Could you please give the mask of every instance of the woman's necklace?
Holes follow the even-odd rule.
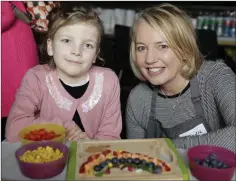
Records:
[[[164,90],[163,92],[161,88],[161,91],[169,102],[171,103],[173,107],[172,106],[173,111],[176,107],[176,105],[180,103],[179,100],[180,96],[181,96],[183,91],[181,91],[181,94],[180,92],[175,102],[173,103],[169,100],[168,96],[164,93]]]
[[[168,97],[162,89],[160,87],[160,89],[162,93],[162,95],[163,93],[166,98],[172,105],[173,106],[172,108],[174,111],[176,107],[180,102],[180,100],[179,99],[185,89],[185,88],[179,93],[177,98],[175,102],[173,103],[170,101]]]

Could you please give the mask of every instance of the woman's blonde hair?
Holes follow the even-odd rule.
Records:
[[[50,39],[54,40],[53,39],[57,31],[62,27],[78,23],[87,23],[93,25],[98,29],[99,33],[99,43],[100,43],[102,35],[103,35],[104,31],[102,23],[98,15],[92,8],[88,7],[75,7],[72,9],[65,9],[61,7],[55,7],[57,8],[53,8],[47,18],[49,21],[48,27],[48,31],[40,47],[41,59],[41,64],[48,64],[50,68],[55,68],[56,66],[52,56],[49,56],[47,52],[47,40]],[[98,58],[100,60],[104,63],[103,61],[104,61],[99,55]]]
[[[155,29],[161,30],[161,32],[166,40],[169,46],[174,52],[183,65],[181,69],[181,75],[187,79],[191,79],[196,73],[199,69],[202,63],[203,58],[200,52],[196,42],[196,36],[194,28],[192,24],[191,20],[184,11],[170,4],[165,3],[160,5],[144,9],[140,12],[131,29],[131,34],[130,61],[131,67],[133,71],[137,78],[141,80],[145,80],[135,63],[136,62],[135,57],[136,28],[136,25],[140,19],[144,20],[151,26]]]

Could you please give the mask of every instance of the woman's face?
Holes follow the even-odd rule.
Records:
[[[146,21],[140,20],[136,26],[136,31],[135,54],[135,58],[136,64],[142,74],[151,84],[156,85],[162,85],[168,84],[172,82],[178,83],[179,80],[183,79],[180,73],[180,69],[182,65],[180,61],[173,51],[169,46],[167,42],[163,36],[161,36],[161,33],[156,30],[149,25]]]

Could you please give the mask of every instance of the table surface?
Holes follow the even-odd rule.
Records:
[[[1,175],[3,181],[11,180],[34,180],[29,178],[28,178],[23,175],[22,174],[20,170],[16,159],[14,153],[15,155],[15,151],[21,146],[21,143],[15,143],[3,142],[1,143],[2,153],[2,166],[1,164],[2,170],[2,177]],[[66,170],[67,168],[65,167],[61,174],[58,175],[49,179],[43,179],[46,180],[65,180],[66,176]],[[179,153],[180,156],[184,162],[187,167],[188,167],[188,160],[186,154],[186,150],[182,149],[177,149]],[[190,172],[190,180],[198,180],[192,176]],[[70,143],[66,143],[68,147],[70,144]],[[233,178],[232,180],[235,180],[235,174]]]

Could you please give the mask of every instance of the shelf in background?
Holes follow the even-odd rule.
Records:
[[[218,45],[225,46],[236,46],[236,37],[235,39],[231,37],[232,38],[228,37],[230,38],[226,37],[219,37],[217,38],[218,44]]]

